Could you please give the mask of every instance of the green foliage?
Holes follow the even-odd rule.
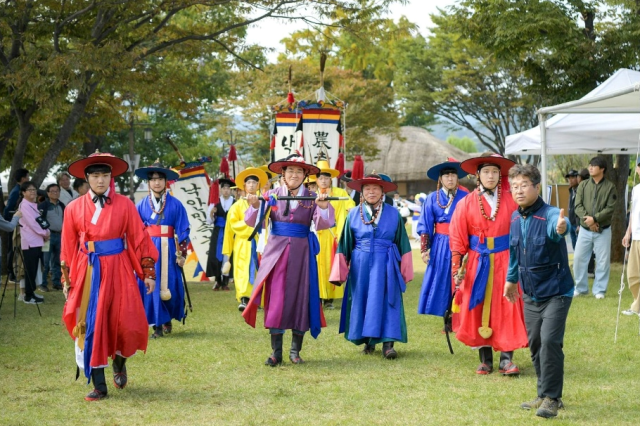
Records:
[[[467,136],[462,137],[458,137],[454,135],[449,135],[446,140],[446,142],[465,152],[469,153],[473,153],[478,152],[478,148],[473,140]]]
[[[461,36],[452,21],[452,17],[444,13],[432,17],[437,26],[428,40],[418,36],[404,43],[395,85],[397,92],[406,115],[411,117],[420,116],[442,118],[452,125],[472,131],[482,145],[492,151],[504,153],[505,139],[507,135],[521,131],[535,124],[535,109],[537,102],[524,91],[528,81],[519,69],[497,61],[491,52],[481,46],[472,39]]]
[[[12,169],[31,162],[38,165],[34,180],[42,180],[48,171],[60,159],[65,163],[82,151],[81,147],[127,125],[126,117],[137,109],[151,106],[179,114],[199,116],[197,121],[201,123],[203,115],[215,116],[208,108],[211,104],[229,93],[229,72],[262,67],[265,62],[263,48],[246,44],[244,39],[247,27],[257,21],[274,16],[302,20],[300,9],[317,17],[322,21],[346,27],[351,22],[362,22],[386,9],[394,0],[332,0],[309,3],[304,0],[281,1],[275,0],[221,2],[217,0],[156,2],[151,0],[128,2],[73,2],[54,0],[3,1],[0,7],[0,123],[8,123],[0,137],[3,154],[6,143]],[[30,146],[39,147],[33,153]]]

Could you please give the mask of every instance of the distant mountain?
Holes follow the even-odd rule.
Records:
[[[460,129],[453,131],[449,130],[447,124],[439,124],[428,127],[431,129],[430,133],[435,136],[439,139],[446,141],[449,135],[454,135],[458,137],[464,137],[466,136],[475,141],[479,152],[483,152],[486,148],[480,144],[475,135],[470,130],[466,129]]]

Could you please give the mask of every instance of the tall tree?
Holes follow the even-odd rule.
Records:
[[[165,1],[143,0],[132,2],[105,0],[78,2],[54,0],[10,0],[0,4],[0,101],[9,107],[0,120],[11,120],[15,129],[10,139],[4,133],[2,141],[13,140],[12,171],[23,165],[31,136],[50,132],[46,145],[38,145],[44,152],[34,174],[35,181],[41,181],[72,138],[83,138],[75,133],[78,125],[95,105],[97,93],[123,92],[120,87],[123,81],[136,80],[143,85],[148,67],[163,63],[171,54],[183,59],[185,76],[202,61],[218,60],[227,55],[223,69],[254,65],[256,48],[244,42],[246,28],[259,20],[271,17],[306,19],[307,13],[323,21],[338,17],[338,25],[364,21],[373,14],[383,12],[393,0],[331,0],[320,2],[307,2],[303,0],[265,0],[257,1],[179,0]],[[298,13],[304,5],[304,14]]]
[[[492,53],[474,41],[459,34],[452,23],[452,17],[444,14],[431,17],[437,26],[428,41],[420,35],[405,44],[396,75],[395,85],[405,114],[412,116],[435,116],[451,125],[464,128],[472,132],[486,149],[504,154],[506,136],[523,130],[535,124],[535,111],[538,101],[523,90],[528,81],[519,68],[507,66],[496,60]]]

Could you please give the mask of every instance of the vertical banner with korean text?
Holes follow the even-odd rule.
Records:
[[[296,151],[298,149],[295,136],[300,114],[293,112],[280,112],[276,114],[274,136],[275,141],[274,152],[274,159],[277,160],[285,158]]]
[[[334,167],[338,158],[339,151],[340,137],[339,127],[341,114],[340,110],[334,109],[316,108],[302,110],[302,122],[300,126],[304,140],[304,155],[307,162],[314,164],[317,162],[318,154],[321,150],[328,153],[331,167]]]
[[[202,271],[206,270],[206,265],[208,256],[209,244],[213,226],[206,223],[207,213],[207,205],[209,193],[209,188],[207,176],[204,168],[201,164],[194,167],[190,167],[180,170],[180,179],[172,183],[171,187],[172,195],[178,199],[186,209],[189,218],[190,228],[190,236],[191,244],[196,255],[197,256],[195,270],[192,276],[195,277],[200,276]],[[185,267],[190,263],[188,258]]]

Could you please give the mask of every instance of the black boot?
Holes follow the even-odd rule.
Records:
[[[242,312],[245,310],[249,302],[249,298],[247,297],[241,297],[241,299],[240,303],[238,307],[239,311]]]
[[[394,342],[383,342],[383,344],[382,353],[385,359],[396,359],[398,355],[393,346],[394,346]]]
[[[113,362],[113,378],[115,387],[119,389],[124,389],[127,384],[127,372],[125,363],[127,359],[117,354]]]
[[[164,335],[162,327],[163,326],[153,326],[154,333],[153,333],[151,337],[155,339],[165,336]]]
[[[504,375],[519,375],[520,373],[519,369],[513,362],[513,351],[506,352],[501,352],[499,368],[499,372]]]
[[[366,342],[363,351],[362,349],[362,354],[368,355],[374,353],[375,349],[375,344],[367,343]]]
[[[85,400],[90,401],[96,401],[101,400],[107,397],[107,387],[104,372],[104,368],[95,368],[91,370],[91,379],[95,389],[85,396]]]
[[[266,360],[265,365],[274,367],[278,365],[282,364],[282,352],[283,338],[283,334],[271,334],[271,346],[273,351],[270,357]]]
[[[163,324],[162,329],[164,334],[170,334],[172,331],[172,322],[170,321],[166,322],[168,323]]]
[[[292,363],[297,364],[305,363],[304,361],[299,355],[300,350],[301,352],[303,342],[304,334],[298,334],[292,331],[292,337],[290,353],[289,357]]]
[[[493,369],[493,349],[490,347],[481,347],[479,350],[479,356],[481,363],[476,371],[477,374],[486,375],[492,373]]]

